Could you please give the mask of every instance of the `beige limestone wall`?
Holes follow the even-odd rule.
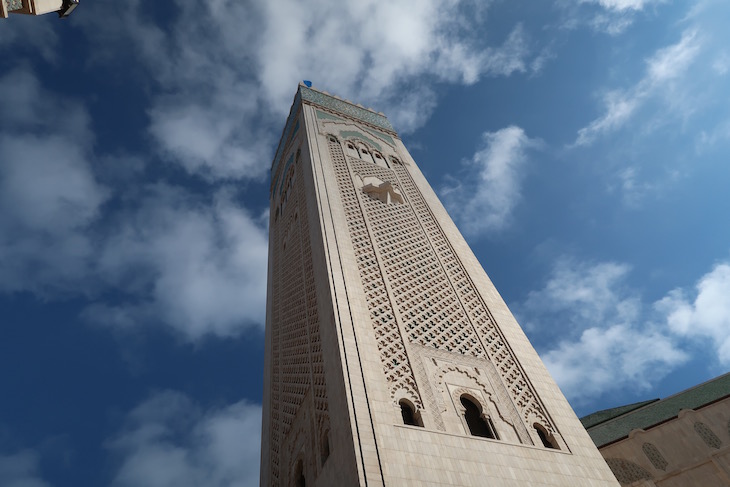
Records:
[[[618,459],[630,462],[644,472],[648,478],[643,484],[633,481],[631,473],[640,471],[627,464],[625,468],[616,468],[616,474],[623,485],[655,485],[661,487],[675,487],[686,486],[717,487],[730,485],[730,397],[697,410],[682,410],[677,418],[645,430],[635,430],[625,439],[601,448],[601,453],[609,462]]]
[[[384,378],[384,371],[361,278],[344,211],[338,203],[338,183],[327,144],[327,135],[358,131],[372,139],[374,129],[346,119],[338,121],[316,119],[316,109],[305,105],[303,110],[309,136],[323,230],[332,289],[335,296],[335,320],[339,329],[339,347],[341,364],[348,372],[348,402],[352,424],[338,426],[350,429],[357,437],[355,448],[361,481],[371,485],[482,485],[488,480],[495,485],[616,485],[615,480],[527,339],[400,141],[392,145],[385,139],[377,139],[382,155],[394,155],[409,164],[408,169],[469,272],[526,375],[556,427],[562,451],[546,450],[532,432],[531,444],[522,445],[512,436],[510,443],[467,436],[455,411],[435,411],[422,407],[425,428],[402,426],[398,407]],[[438,420],[438,416],[451,422],[450,433],[430,430]],[[422,359],[416,346],[405,343],[412,362]],[[433,385],[424,383],[422,369],[419,390]],[[317,126],[317,133],[312,140],[312,128]],[[460,357],[451,357],[459,363]]]

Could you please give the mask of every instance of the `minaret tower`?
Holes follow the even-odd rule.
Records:
[[[618,486],[615,478],[514,318],[385,115],[300,84],[272,165],[265,375],[262,437],[261,486],[326,486]]]

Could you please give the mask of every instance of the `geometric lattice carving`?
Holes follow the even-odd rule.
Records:
[[[294,419],[299,413],[308,394],[313,394],[313,399],[308,399],[307,404],[313,402],[316,428],[320,430],[329,422],[327,396],[320,333],[310,235],[303,184],[293,184],[303,179],[302,165],[297,158],[296,166],[287,171],[287,189],[282,196],[278,217],[272,224],[270,236],[273,244],[273,260],[272,299],[275,304],[271,309],[271,342],[270,437],[272,483],[285,482],[280,476],[289,466],[288,452],[281,451],[284,441],[289,437]]]
[[[351,240],[366,298],[385,375],[390,387],[391,396],[400,388],[409,393],[416,407],[422,409],[423,405],[397,322],[385,281],[368,228],[368,223],[364,216],[359,192],[355,185],[354,176],[346,160],[340,143],[329,138],[329,149],[338,183],[340,196],[345,213]],[[404,205],[390,205],[362,194],[363,200],[389,207],[399,207]],[[376,174],[371,174],[384,182],[388,179]]]
[[[406,334],[412,342],[441,349],[485,357],[484,351],[479,342],[475,331],[465,319],[465,312],[416,214],[410,205],[390,205],[374,198],[363,198],[363,205],[389,286]],[[392,170],[353,158],[350,162],[354,171],[366,180],[370,177],[375,177],[392,187],[397,187],[397,176]]]
[[[656,446],[650,443],[643,443],[642,449],[644,453],[650,461],[655,468],[659,470],[665,471],[668,465],[668,463],[663,456],[656,447]]]
[[[712,448],[717,449],[721,448],[722,442],[708,426],[701,422],[694,422],[694,428],[697,433],[702,439],[706,444]]]
[[[489,360],[495,365],[512,401],[522,414],[524,424],[541,423],[551,435],[557,432],[488,310],[405,166],[394,161],[391,168],[359,158],[355,153],[346,156],[340,143],[329,137],[329,147],[352,242],[368,304],[383,365],[392,393],[400,388],[406,389],[418,404],[421,400],[403,337],[412,343]]]
[[[445,276],[456,295],[456,299],[466,316],[455,322],[447,322],[445,327],[439,319],[439,325],[428,329],[427,337],[436,338],[443,330],[464,330],[468,328],[464,323],[471,323],[476,332],[475,337],[461,337],[457,351],[480,357],[485,356],[491,360],[499,370],[501,378],[508,390],[512,399],[522,413],[525,423],[531,425],[534,421],[542,424],[550,434],[556,434],[555,429],[503,336],[490,314],[484,301],[476,290],[463,265],[457,256],[406,168],[399,164],[394,164],[393,168],[397,176],[397,180],[418,217],[419,222],[427,233],[430,243],[445,271]],[[424,345],[421,335],[415,339]]]
[[[629,484],[638,480],[652,479],[652,475],[642,467],[633,462],[624,459],[612,458],[607,458],[606,461],[614,475],[621,484]]]
[[[393,396],[398,389],[404,389],[410,393],[417,407],[422,407],[420,394],[408,356],[405,341],[437,349],[492,360],[511,399],[522,415],[523,424],[540,423],[552,436],[557,432],[480,296],[405,166],[394,160],[391,167],[358,157],[357,152],[346,155],[341,144],[333,137],[329,137],[329,148],[354,251],[367,301],[383,366]]]

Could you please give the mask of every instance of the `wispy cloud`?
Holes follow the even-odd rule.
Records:
[[[185,395],[174,391],[165,391],[154,394],[128,414],[124,426],[119,433],[107,441],[107,446],[118,463],[111,485],[115,487],[136,487],[142,485],[149,487],[179,486],[244,487],[258,484],[259,478],[259,442],[261,427],[261,407],[244,401],[222,407],[205,410]]]
[[[598,32],[605,33],[613,36],[617,36],[625,32],[634,22],[639,14],[651,10],[647,7],[654,7],[666,2],[666,0],[566,0],[559,3],[562,7],[567,18],[563,23],[563,27],[572,28],[585,25]]]
[[[29,49],[38,52],[46,62],[53,63],[58,63],[58,58],[56,54],[56,49],[59,43],[58,39],[58,35],[49,22],[39,22],[32,16],[24,16],[18,15],[10,21],[3,23],[3,28],[0,32],[0,52],[7,50],[12,50],[16,52],[24,52]]]
[[[43,479],[40,473],[38,454],[31,450],[23,450],[17,453],[9,455],[0,455],[0,484],[6,487],[50,487],[50,484]]]
[[[577,138],[573,146],[586,146],[592,144],[597,138],[623,127],[635,114],[647,100],[661,93],[666,89],[671,81],[685,74],[692,63],[700,52],[702,42],[698,34],[693,30],[684,31],[681,39],[678,43],[658,50],[647,62],[647,68],[644,77],[634,86],[626,90],[616,90],[607,92],[603,97],[605,108],[604,114],[579,130]]]
[[[470,235],[483,235],[493,231],[500,231],[507,225],[515,206],[521,197],[521,184],[527,157],[527,152],[540,146],[540,141],[528,137],[520,127],[512,126],[494,132],[485,132],[482,137],[482,147],[468,160],[464,162],[462,174],[447,176],[448,185],[441,189],[441,194],[452,216],[464,232]]]
[[[608,320],[616,320],[622,323],[634,320],[638,313],[639,301],[626,289],[625,280],[630,271],[628,264],[611,262],[587,263],[564,257],[558,260],[552,270],[550,277],[541,289],[530,291],[521,308],[529,316],[537,317],[546,312],[554,317],[560,316],[561,321],[574,330],[579,330],[604,324]],[[527,326],[533,327],[534,323],[528,321]]]
[[[695,143],[697,153],[701,153],[708,149],[709,149],[726,141],[730,140],[730,118],[720,122],[708,132],[703,130],[697,135]]]
[[[613,11],[642,10],[645,6],[655,4],[661,3],[666,0],[578,0],[582,3],[592,3],[600,5],[604,9]]]
[[[617,175],[617,184],[608,186],[610,191],[617,190],[621,195],[624,204],[630,208],[637,208],[648,196],[655,196],[660,194],[675,183],[682,178],[683,174],[678,170],[669,169],[660,174],[655,175],[650,180],[647,178],[641,178],[641,167],[630,166],[619,171]]]

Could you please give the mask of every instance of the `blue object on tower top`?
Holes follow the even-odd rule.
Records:
[[[312,86],[312,82],[308,80],[303,80],[304,85],[308,87],[309,88],[313,87]]]

